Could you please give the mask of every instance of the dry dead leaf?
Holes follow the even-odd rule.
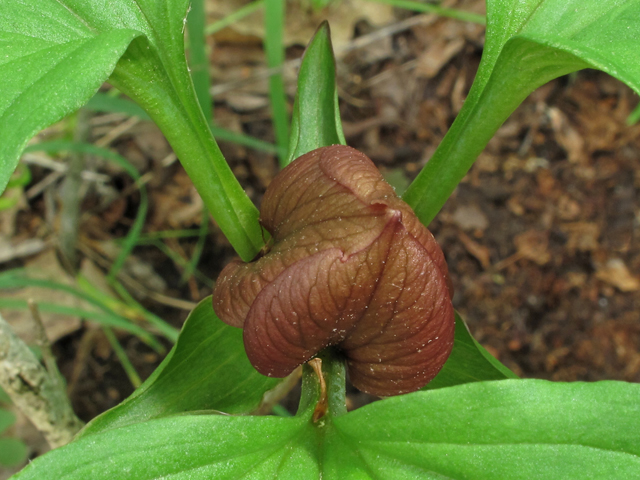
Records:
[[[596,264],[596,278],[618,289],[623,292],[630,292],[640,290],[640,279],[632,275],[622,260],[618,258],[613,258],[602,264]]]
[[[12,291],[4,290],[0,291],[0,297],[14,300],[18,299],[25,300],[33,299],[36,303],[45,302],[70,307],[91,309],[74,295],[63,291],[37,287],[27,287]],[[54,250],[49,249],[26,261],[25,267],[30,277],[51,280],[68,285],[75,285],[75,280],[62,267]],[[61,314],[41,312],[42,319],[48,339],[53,342],[77,330],[82,325],[79,318]],[[3,316],[21,338],[29,344],[35,343],[35,335],[32,318],[28,310],[14,310],[2,309]]]
[[[458,235],[460,240],[464,246],[467,251],[478,260],[484,269],[489,268],[490,264],[490,253],[489,249],[485,246],[480,245],[480,244],[472,239],[467,235],[461,232]]]
[[[130,254],[126,259],[121,271],[134,279],[147,289],[148,291],[161,293],[167,289],[167,284],[163,277],[156,272],[153,266],[136,255]],[[120,247],[113,241],[104,241],[94,245],[99,247],[99,252],[104,256],[108,258],[112,261],[116,258],[120,251]],[[107,286],[106,291],[110,291]]]
[[[564,113],[556,107],[550,107],[548,110],[548,115],[557,140],[560,145],[567,153],[569,162],[574,163],[584,163],[588,158],[585,151],[585,142],[582,135],[573,127]]]
[[[154,190],[150,192],[150,203],[153,207],[149,222],[151,230],[158,229],[165,229],[168,224],[173,229],[190,228],[200,224],[203,202],[184,170],[180,169],[173,176],[160,190]]]
[[[581,212],[581,208],[578,202],[574,200],[567,195],[562,195],[559,199],[556,206],[556,210],[559,218],[563,220],[573,220],[579,217]]]
[[[304,6],[303,2],[295,1],[287,1],[284,34],[284,42],[286,46],[297,45],[306,45],[312,37],[320,23],[325,19],[329,21],[331,27],[332,41],[335,50],[341,50],[352,38],[355,24],[363,19],[373,26],[378,26],[394,21],[393,6],[362,0],[341,0],[318,12]],[[230,28],[240,34],[262,38],[264,37],[264,20],[262,11],[258,11],[233,24]],[[208,16],[210,21],[217,21],[229,15],[249,2],[241,0],[212,0],[207,3]]]
[[[487,217],[477,205],[459,205],[456,209],[451,218],[452,221],[460,228],[465,231],[474,230],[485,230],[489,224]]]
[[[521,258],[525,258],[533,261],[539,265],[543,265],[549,262],[551,258],[551,256],[548,250],[548,241],[549,231],[544,231],[530,230],[518,235],[513,239],[517,249],[517,255]]]
[[[6,262],[13,259],[30,256],[41,252],[46,247],[46,243],[40,238],[33,238],[24,240],[14,244],[13,242],[6,240],[2,237],[0,237],[0,263]]]
[[[230,93],[225,96],[226,102],[230,108],[239,113],[244,113],[251,112],[265,108],[269,105],[269,100],[263,96],[239,92],[241,93]]]
[[[443,66],[447,64],[465,45],[465,39],[460,37],[449,40],[443,38],[438,42],[433,44],[418,57],[418,65],[416,70],[420,77],[429,79],[434,77],[439,73]]]
[[[598,239],[600,235],[600,228],[597,223],[589,222],[575,222],[566,224],[560,226],[560,228],[568,237],[566,247],[572,254],[576,251],[595,251],[599,246]]]

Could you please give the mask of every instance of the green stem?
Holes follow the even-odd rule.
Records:
[[[333,349],[328,348],[318,356],[322,359],[322,369],[326,384],[327,390],[328,408],[328,414],[332,417],[338,417],[347,413],[346,402],[346,370],[344,358],[337,354]]]
[[[347,413],[346,404],[346,372],[344,359],[330,347],[321,352],[318,356],[322,361],[322,372],[326,386],[327,404],[327,415],[329,418],[342,416]],[[300,416],[311,415],[321,398],[320,382],[314,369],[307,364],[303,366],[302,388],[300,404],[297,415]]]

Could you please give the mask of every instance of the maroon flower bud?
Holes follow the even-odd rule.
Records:
[[[272,246],[264,256],[250,263],[235,260],[222,271],[214,292],[213,303],[215,312],[226,324],[244,328],[244,343],[249,360],[259,372],[267,376],[283,377],[327,347],[332,346],[342,352],[346,360],[350,380],[359,390],[386,397],[414,391],[425,385],[438,373],[451,351],[454,333],[454,314],[451,301],[452,291],[443,254],[432,235],[419,221],[408,205],[398,198],[391,186],[385,182],[376,167],[364,154],[345,146],[331,146],[318,149],[303,155],[288,166],[273,180],[265,194],[261,209],[261,224],[272,236]]]

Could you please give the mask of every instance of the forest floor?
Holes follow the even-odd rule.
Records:
[[[601,72],[583,71],[548,83],[532,94],[501,128],[430,227],[445,253],[455,288],[454,304],[478,341],[519,376],[562,381],[613,379],[640,382],[640,125],[627,126],[626,119],[639,100],[625,85]],[[365,10],[354,1],[328,10],[336,52],[341,111],[347,143],[368,155],[398,191],[404,189],[426,163],[460,110],[482,56],[484,26],[428,15],[417,15],[371,2]],[[196,274],[181,282],[184,265],[196,250],[203,204],[161,133],[153,124],[117,114],[95,114],[90,118],[89,140],[117,151],[146,175],[150,204],[143,234],[178,230],[189,236],[141,242],[123,271],[134,280],[131,292],[145,307],[179,328],[192,305],[210,294],[213,281],[235,252],[211,220]],[[216,124],[273,143],[263,49],[258,33],[259,15],[210,37]],[[76,411],[85,422],[126,398],[133,389],[105,336],[91,323],[72,317],[44,315]],[[33,182],[19,194],[17,207],[0,212],[3,268],[27,267],[60,279],[68,277],[56,252],[60,219],[59,199],[62,176],[50,180],[51,169],[31,164]],[[141,199],[125,171],[92,158],[85,168],[99,178],[83,186],[78,240],[82,271],[96,287],[102,285],[114,245],[131,227]],[[220,142],[221,149],[246,191],[257,205],[278,168],[275,156],[228,142]],[[290,20],[285,78],[290,107],[295,94],[296,61],[323,15],[306,14],[304,21]],[[118,332],[118,337],[141,377],[146,378],[163,358],[135,337]],[[47,447],[22,419],[14,429],[37,454]],[[35,296],[40,301],[64,300],[61,293],[32,288],[28,293],[11,291],[2,296]],[[25,313],[2,309],[2,313],[23,333],[31,328]],[[448,1],[450,5],[483,14],[484,1]],[[220,17],[243,3],[212,1],[210,6]],[[56,138],[64,127],[56,126],[39,135],[39,139]],[[15,247],[36,241],[34,250],[19,254]],[[353,395],[354,406],[369,400]]]

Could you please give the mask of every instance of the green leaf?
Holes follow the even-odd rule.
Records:
[[[480,382],[390,398],[367,406],[343,416],[314,424],[310,422],[311,407],[304,415],[290,418],[207,415],[174,416],[133,425],[82,438],[38,458],[13,478],[17,480],[45,479],[98,480],[125,478],[132,480],[171,478],[196,480],[249,478],[256,479],[439,479],[493,480],[498,479],[627,479],[640,477],[640,385],[617,382],[560,384],[539,380],[506,380],[497,382]]]
[[[335,59],[331,43],[329,24],[325,21],[321,24],[306,50],[303,57],[298,77],[298,88],[295,101],[291,127],[291,133],[288,158],[286,164],[306,153],[320,147],[338,144],[346,145],[340,118],[337,89],[335,79]]]
[[[236,417],[209,415],[192,415],[166,418],[134,425],[83,438],[38,458],[13,478],[17,480],[35,479],[94,480],[118,479],[137,480],[163,479],[220,480],[246,478],[263,479],[310,479],[319,478],[319,469],[313,442],[313,431],[308,425],[308,420],[297,417]]]
[[[52,0],[34,0],[30,2],[3,2],[3,10],[0,21],[0,191],[3,191],[18,162],[20,154],[29,139],[41,129],[59,120],[82,106],[109,76],[129,44],[140,32],[124,26],[101,33],[97,33],[59,2]]]
[[[14,423],[15,423],[15,418],[14,414],[4,409],[0,408],[0,434],[2,433]]]
[[[237,251],[247,261],[254,257],[263,244],[257,209],[246,195],[224,159],[209,129],[209,124],[198,103],[186,63],[183,31],[189,0],[68,0],[63,3],[56,0],[24,0],[19,2],[6,2],[0,21],[0,86],[0,188],[4,188],[28,139],[39,130],[78,108],[90,98],[106,79],[143,107],[164,133],[199,192],[205,204]]]
[[[436,377],[421,390],[428,390],[446,387],[472,382],[495,380],[518,377],[489,353],[471,335],[462,317],[456,311],[455,322],[455,336],[453,349],[446,363]]]
[[[124,402],[98,417],[86,426],[81,435],[91,434],[167,415],[192,411],[215,410],[230,414],[247,413],[257,408],[265,392],[275,387],[281,380],[262,376],[253,368],[247,359],[242,338],[242,330],[226,325],[214,315],[210,296],[200,302],[187,318],[177,343],[163,362],[142,386],[138,389]]]
[[[0,465],[8,467],[17,466],[25,460],[27,456],[27,449],[25,444],[20,440],[12,438],[0,438]]]
[[[585,68],[594,68],[609,73],[640,93],[640,64],[637,60],[640,55],[640,2],[615,0],[487,0],[487,32],[482,61],[472,88],[459,115],[433,156],[404,195],[404,199],[410,204],[423,223],[427,224],[432,220],[499,127],[517,107],[533,90],[559,76]]]
[[[27,452],[24,443],[19,440],[11,438],[0,438],[0,466],[12,466],[20,464],[26,457]],[[15,415],[7,410],[0,408],[0,435],[8,428],[15,423]]]
[[[325,454],[325,478],[462,479],[582,479],[586,478],[613,479],[636,478],[640,476],[640,385],[619,382],[579,383],[562,384],[538,380],[505,380],[497,382],[471,383],[455,387],[395,397],[369,405],[334,421],[341,442],[329,445]]]

